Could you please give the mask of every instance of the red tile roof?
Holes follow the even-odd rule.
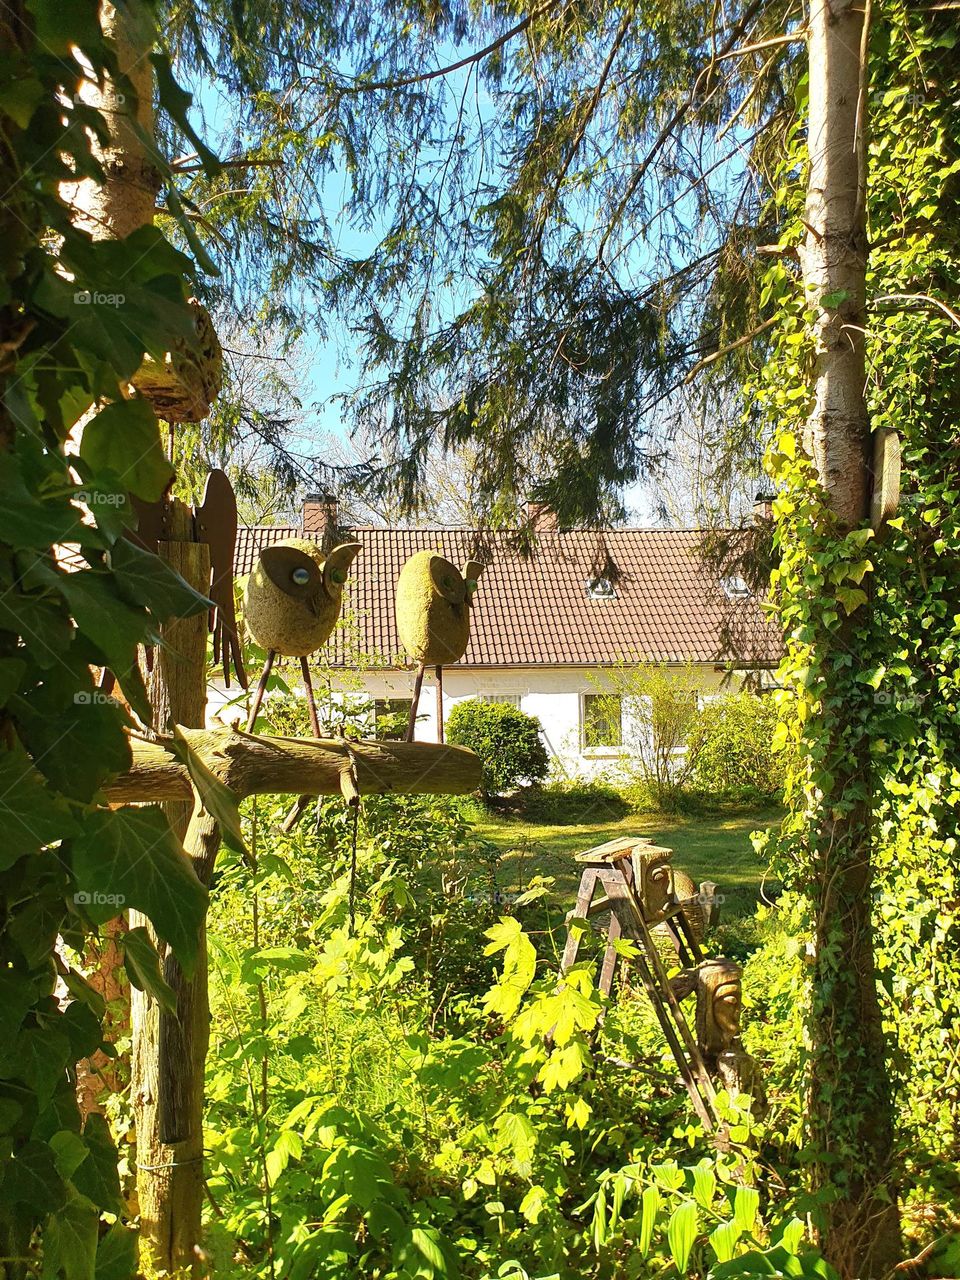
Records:
[[[779,644],[775,629],[762,617],[757,599],[729,599],[716,577],[696,556],[703,535],[696,531],[635,529],[550,531],[541,534],[535,549],[525,557],[516,548],[514,535],[445,528],[397,529],[362,527],[345,534],[364,546],[354,565],[342,610],[349,623],[337,632],[324,657],[335,665],[356,663],[360,655],[380,659],[375,665],[405,665],[397,636],[394,608],[395,586],[403,563],[418,550],[435,549],[460,566],[473,557],[487,563],[474,600],[470,644],[459,666],[593,666],[634,660],[716,662],[752,667],[772,665],[778,660]],[[312,536],[292,527],[264,526],[239,530],[235,570],[237,577],[250,572],[258,550],[290,536]],[[600,575],[614,579],[615,598],[594,598],[587,585]]]

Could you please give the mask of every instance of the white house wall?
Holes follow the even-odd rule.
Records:
[[[444,719],[457,702],[483,695],[511,695],[519,697],[521,709],[539,719],[551,761],[553,775],[560,777],[594,777],[617,772],[620,753],[614,749],[580,749],[580,695],[604,690],[603,671],[596,668],[538,667],[527,669],[445,669],[443,675]],[[370,699],[407,699],[412,696],[414,672],[386,670],[350,675],[345,692],[353,698],[365,691]],[[424,681],[415,736],[418,741],[436,742],[436,688],[429,673]],[[239,713],[220,686],[212,686],[207,718],[235,719]],[[703,692],[719,691],[724,675],[705,663],[697,668]],[[629,742],[635,734],[625,712],[623,739]]]

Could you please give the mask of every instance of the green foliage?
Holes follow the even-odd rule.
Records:
[[[789,1198],[778,1191],[793,1154],[785,1141],[776,1155],[778,1175],[758,1193],[758,1146],[767,1140],[743,1106],[723,1099],[732,1148],[720,1156],[689,1118],[685,1095],[609,1066],[606,1055],[666,1065],[665,1048],[648,1005],[627,986],[609,1007],[594,985],[596,942],[584,938],[585,960],[557,982],[558,934],[523,927],[528,907],[564,926],[537,884],[511,915],[497,917],[490,904],[489,869],[456,805],[427,798],[365,798],[359,826],[356,915],[349,925],[351,819],[338,801],[323,802],[316,822],[286,838],[275,830],[284,806],[260,802],[247,816],[247,844],[258,860],[256,874],[240,860],[223,862],[211,905],[212,1049],[208,1064],[210,1191],[219,1211],[207,1224],[218,1275],[373,1276],[588,1280],[659,1273],[682,1276],[831,1275],[804,1238]],[[770,1049],[758,1017],[754,1053]]]
[[[956,1193],[957,1063],[947,1046],[960,1003],[956,915],[943,907],[955,897],[958,873],[958,616],[958,472],[955,434],[960,378],[960,327],[955,323],[959,266],[957,18],[945,11],[922,13],[896,3],[872,27],[867,358],[869,405],[874,430],[895,429],[901,437],[903,467],[900,508],[881,531],[862,527],[840,536],[801,445],[813,353],[801,287],[786,257],[763,270],[762,293],[782,316],[769,363],[747,388],[774,436],[767,461],[780,490],[775,506],[780,563],[773,580],[787,639],[777,743],[789,751],[787,791],[791,812],[777,846],[777,869],[805,901],[809,915],[800,924],[808,938],[819,925],[811,977],[812,1016],[831,1032],[827,1044],[815,1035],[806,1068],[845,1159],[821,1177],[836,1188],[865,1172],[871,1156],[855,1143],[856,1126],[877,1121],[884,1099],[848,1085],[864,1057],[861,1008],[842,1007],[839,998],[850,989],[849,957],[836,936],[823,928],[823,893],[842,893],[843,844],[829,842],[830,824],[816,828],[817,796],[831,795],[831,823],[856,811],[869,828],[873,881],[860,880],[874,900],[875,947],[890,1064],[896,1089],[897,1165],[889,1174],[905,1199],[905,1227],[922,1241],[947,1225],[941,1207]],[[783,246],[795,245],[803,236],[801,202],[791,179],[776,194]],[[856,777],[849,774],[854,755],[864,762]]]
[[[121,1221],[108,1230],[102,1214],[121,1215],[116,1153],[101,1117],[80,1118],[76,1095],[76,1063],[100,1048],[103,1000],[84,980],[75,960],[97,927],[132,905],[144,911],[187,968],[195,954],[206,895],[158,808],[114,810],[104,806],[99,788],[129,764],[130,710],[97,688],[92,667],[111,668],[136,715],[147,725],[151,714],[137,663],[138,645],[153,643],[164,619],[204,611],[209,605],[168,569],[123,538],[135,519],[130,495],[156,500],[171,477],[156,417],[144,400],[129,397],[128,382],[148,354],[159,358],[176,343],[193,342],[191,263],[150,226],[120,241],[95,240],[72,225],[59,185],[78,175],[103,180],[90,138],[103,135],[104,119],[76,96],[84,73],[98,79],[115,64],[115,51],[103,43],[94,6],[32,1],[9,12],[4,23],[4,88],[0,98],[5,193],[0,225],[4,248],[0,302],[4,352],[0,375],[0,475],[5,495],[0,523],[0,820],[4,835],[0,877],[0,1256],[8,1280],[42,1268],[44,1276],[81,1280],[118,1274],[136,1247]],[[139,935],[126,954],[139,983],[157,986],[157,957]],[[149,44],[154,28],[153,5],[137,0],[130,7]],[[82,417],[87,417],[79,455],[64,448]]]
[[[773,751],[773,739],[778,719],[777,706],[772,698],[744,691],[707,700],[700,709],[687,741],[687,749],[695,759],[690,781],[694,787],[712,796],[750,799],[769,798],[782,794],[785,770],[784,755]]]
[[[630,807],[620,790],[610,783],[598,780],[558,779],[542,787],[535,787],[522,794],[521,811],[524,819],[536,823],[562,825],[579,825],[588,822],[616,821],[626,816]]]
[[[451,711],[447,721],[446,734],[448,742],[468,747],[478,755],[483,765],[482,791],[488,795],[496,795],[511,790],[520,784],[540,781],[546,777],[549,769],[549,759],[541,736],[542,730],[538,719],[507,703],[486,702],[478,698],[458,702]]]
[[[621,725],[620,766],[627,779],[626,792],[634,807],[670,813],[679,811],[684,805],[691,777],[695,768],[698,739],[692,734],[698,719],[702,675],[691,666],[677,668],[663,663],[626,664],[604,673],[602,682],[598,680],[596,702],[608,708],[607,717]]]

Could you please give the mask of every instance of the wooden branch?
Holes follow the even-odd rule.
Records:
[[[711,353],[696,363],[686,376],[685,382],[689,383],[701,371],[722,357],[745,345],[774,325],[779,320],[780,316],[773,316],[754,329],[721,348]]]
[[[558,0],[547,0],[544,4],[534,9],[524,18],[481,49],[471,53],[455,62],[442,67],[390,80],[366,82],[357,79],[354,84],[340,86],[341,92],[349,94],[398,89],[425,82],[448,75],[467,66],[475,64],[499,49],[517,35],[527,30],[534,21],[556,7]]]
[[[928,294],[920,293],[913,294],[895,293],[896,294],[878,295],[868,302],[869,307],[901,304],[907,307],[912,306],[921,306],[939,310],[955,325],[960,329],[960,313],[956,312],[941,300]]]
[[[178,731],[210,771],[240,798],[264,793],[324,795],[383,794],[393,793],[462,794],[476,790],[481,783],[481,761],[467,748],[426,743],[335,739],[300,739],[251,735],[232,728],[196,730],[182,728]],[[189,773],[167,743],[131,738],[133,760],[131,769],[105,786],[104,794],[111,804],[139,803],[192,798],[193,792]]]

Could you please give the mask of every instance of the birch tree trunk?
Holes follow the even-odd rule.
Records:
[[[810,815],[812,895],[817,913],[809,1032],[808,1137],[815,1154],[814,1184],[824,1200],[822,1242],[825,1255],[845,1278],[885,1276],[899,1257],[899,1220],[891,1182],[893,1115],[873,945],[872,899],[871,764],[868,715],[845,699],[857,653],[857,628],[870,606],[868,602],[835,631],[817,654],[823,681],[819,715],[827,762],[818,773],[819,792]],[[856,0],[812,0],[809,21],[809,173],[806,206],[807,237],[800,256],[807,302],[816,312],[815,331],[817,346],[813,405],[806,427],[805,444],[842,534],[864,522],[870,510],[869,425],[865,400],[866,180],[867,18]]]

